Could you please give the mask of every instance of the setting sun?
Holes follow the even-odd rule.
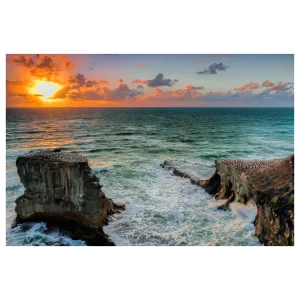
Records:
[[[35,87],[35,92],[39,94],[43,95],[43,100],[48,100],[60,87],[60,85],[56,83],[51,82],[39,81],[38,81]]]

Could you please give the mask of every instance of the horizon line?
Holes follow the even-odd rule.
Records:
[[[296,108],[293,106],[78,106],[80,107],[72,106],[46,106],[26,107],[15,107],[17,106],[7,107],[6,105],[6,108],[13,109],[21,109],[19,108],[25,109],[32,108],[36,109],[37,108],[47,108],[45,109],[52,108]]]
[[[7,52],[3,53],[6,55],[13,54],[34,54],[32,55],[39,54],[43,54],[47,55],[52,54],[83,54],[87,55],[92,54],[92,55],[97,54],[109,54],[107,55],[114,54],[207,54],[205,55],[214,54],[265,54],[287,54],[296,55],[296,53],[294,52],[113,52],[109,53],[105,52]]]

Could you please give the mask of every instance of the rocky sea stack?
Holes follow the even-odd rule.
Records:
[[[85,157],[72,153],[62,152],[58,149],[42,150],[36,153],[32,152],[17,158],[16,162],[18,175],[25,188],[24,194],[16,199],[16,203],[17,223],[31,221],[43,221],[49,224],[58,224],[69,230],[74,238],[84,239],[88,245],[114,245],[103,232],[103,227],[108,221],[108,216],[117,212],[124,208],[124,204],[116,204],[102,192],[98,177],[92,172]]]
[[[250,161],[246,160],[234,160],[228,159],[215,161],[215,165],[216,169],[214,175],[209,180],[195,180],[188,175],[176,169],[173,165],[166,161],[161,166],[168,169],[173,169],[173,174],[181,177],[188,178],[192,183],[200,186],[206,190],[209,194],[214,195],[216,200],[226,200],[218,209],[223,210],[230,209],[230,203],[236,201],[245,204],[253,200],[257,207],[257,215],[254,222],[255,228],[255,233],[261,243],[270,246],[290,246],[294,245],[294,155],[284,158],[260,161],[254,160]]]

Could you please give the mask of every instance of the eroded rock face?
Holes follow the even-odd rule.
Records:
[[[25,193],[16,200],[16,207],[17,219],[21,221],[30,221],[35,220],[48,221],[52,222],[54,220],[66,222],[75,222],[88,228],[95,229],[101,232],[103,225],[107,223],[107,219],[109,215],[119,210],[124,208],[113,203],[111,199],[106,197],[102,190],[97,176],[93,174],[88,164],[87,159],[82,156],[76,154],[61,152],[58,150],[47,150],[36,153],[31,153],[18,157],[16,163],[17,167],[17,171],[25,188]]]
[[[255,221],[255,232],[260,242],[266,245],[294,245],[294,154],[286,158],[261,161],[233,160],[219,160],[215,161],[216,170],[213,176],[207,180],[195,180],[188,175],[178,170],[169,162],[165,161],[161,166],[167,169],[172,169],[174,175],[189,179],[191,183],[196,184],[205,189],[209,194],[214,195],[216,200],[222,199],[226,200],[224,204],[220,205],[218,209],[225,210],[229,209],[229,204],[234,201],[246,204],[250,201],[254,201],[257,207],[257,215]]]
[[[294,154],[286,158],[261,161],[225,160],[216,161],[216,170],[221,179],[221,189],[215,196],[215,200],[222,199],[226,199],[225,203],[218,208],[223,209],[228,209],[229,205],[232,201],[237,201],[246,204],[250,199],[255,201],[257,208],[257,216],[255,221],[256,235],[260,241],[266,245],[294,245]]]

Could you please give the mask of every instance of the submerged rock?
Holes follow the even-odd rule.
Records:
[[[38,221],[44,221],[50,224],[61,224],[70,231],[78,238],[86,240],[88,245],[95,245],[112,244],[104,233],[102,228],[107,222],[108,216],[126,207],[117,205],[102,192],[98,177],[92,172],[85,157],[72,153],[62,152],[58,149],[49,149],[35,153],[31,152],[22,156],[18,157],[16,162],[18,175],[25,188],[24,194],[16,199],[16,204],[17,222]]]

